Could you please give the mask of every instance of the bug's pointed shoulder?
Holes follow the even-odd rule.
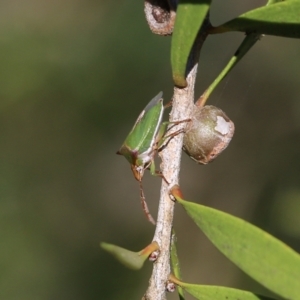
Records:
[[[146,112],[148,111],[153,107],[159,102],[161,102],[162,104],[163,100],[163,93],[162,91],[158,93],[158,95],[153,98],[147,105],[144,110]]]
[[[149,111],[155,106],[156,106],[158,102],[161,102],[161,106],[163,107],[163,103],[162,105],[163,100],[162,95],[163,97],[163,93],[162,91],[150,101],[140,114],[137,119],[135,123],[134,127],[139,123],[140,123],[145,114]]]

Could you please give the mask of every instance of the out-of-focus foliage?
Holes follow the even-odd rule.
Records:
[[[100,299],[139,299],[146,288],[151,269],[148,265],[138,273],[125,269],[99,248],[99,242],[104,240],[132,249],[141,249],[151,241],[154,228],[145,219],[140,206],[138,184],[133,178],[126,161],[115,154],[136,118],[153,94],[163,89],[166,102],[171,98],[172,78],[170,67],[170,38],[154,36],[149,32],[143,13],[143,3],[136,1],[16,1],[2,2],[0,14],[0,100],[0,240],[0,298],[5,300],[60,299],[85,300]],[[209,104],[216,105],[229,114],[236,127],[236,133],[229,148],[212,165],[200,166],[183,156],[181,186],[188,199],[201,199],[203,203],[248,219],[286,242],[299,252],[299,221],[294,217],[299,201],[300,164],[298,159],[300,144],[299,62],[298,57],[300,43],[296,40],[266,37],[253,48],[210,98]],[[175,222],[184,281],[224,285],[246,288],[254,283],[245,281],[243,276],[212,247],[178,207]],[[206,42],[201,57],[197,89],[198,97],[230,58],[244,36],[239,33],[210,37]],[[220,23],[261,5],[263,1],[227,2],[214,1],[211,18]],[[152,215],[156,215],[160,180],[146,175],[144,184],[146,196]]]

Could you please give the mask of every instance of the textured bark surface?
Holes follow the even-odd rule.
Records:
[[[179,134],[170,140],[159,154],[162,160],[161,169],[169,184],[162,180],[160,198],[156,228],[153,240],[158,243],[160,250],[160,254],[154,265],[148,288],[142,299],[146,300],[166,300],[166,286],[171,269],[170,262],[170,248],[173,220],[175,202],[170,199],[169,191],[172,186],[179,183],[180,164],[182,151],[183,138],[183,134]],[[170,121],[177,121],[189,119],[191,115],[194,102],[194,93],[200,49],[206,37],[205,30],[201,30],[191,51],[187,66],[187,87],[183,88],[174,87],[173,101],[172,108],[170,115]],[[145,1],[145,11],[147,21],[152,32],[158,34],[169,34],[172,32],[176,14],[173,10],[177,5],[176,1],[150,1]],[[174,127],[169,133],[171,133],[185,127],[185,122]],[[162,25],[158,22],[168,20],[164,29],[157,33],[157,29]],[[170,17],[167,18],[168,12]]]
[[[160,154],[162,161],[161,168],[164,175],[171,185],[168,186],[163,180],[162,182],[158,215],[154,239],[159,245],[160,249],[160,254],[153,267],[153,272],[149,282],[149,286],[144,299],[159,300],[166,299],[165,287],[171,270],[170,267],[170,244],[173,220],[174,208],[175,203],[169,198],[169,189],[174,185],[179,183],[179,176],[182,148],[183,134],[179,134],[170,141],[165,149]],[[194,82],[196,77],[197,65],[195,65],[188,77],[188,87],[181,89],[174,87],[173,108],[171,113],[170,120],[181,120],[189,118],[194,98]],[[177,125],[180,126],[184,126],[187,124]]]

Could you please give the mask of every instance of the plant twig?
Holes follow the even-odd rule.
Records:
[[[170,243],[173,223],[174,207],[174,203],[169,196],[169,188],[176,184],[179,184],[179,176],[183,137],[183,133],[173,137],[160,154],[162,160],[161,169],[169,184],[168,186],[163,180],[162,182],[156,229],[153,240],[159,244],[160,254],[157,260],[154,264],[152,275],[150,279],[148,288],[143,298],[149,300],[166,300],[166,294],[165,288],[170,272]],[[199,55],[201,46],[206,37],[206,34],[200,34],[191,52],[188,66],[187,79],[188,84],[186,88],[180,88],[174,87],[173,101],[173,105],[170,117],[170,121],[177,121],[187,119],[190,117],[194,101],[194,90],[198,64]],[[178,125],[184,127],[186,124]],[[174,130],[179,130],[177,126]]]
[[[152,275],[150,279],[148,288],[144,297],[144,299],[151,300],[166,300],[165,287],[170,271],[170,241],[172,229],[174,209],[174,203],[169,196],[169,187],[179,183],[179,175],[183,135],[181,134],[173,138],[166,147],[160,154],[162,161],[161,168],[170,185],[168,186],[163,180],[162,182],[160,200],[158,212],[157,223],[155,233],[153,240],[159,244],[160,252],[158,259],[154,264]],[[174,88],[173,105],[170,120],[172,121],[184,119],[187,119],[190,115],[194,99],[194,85],[197,69],[197,63],[192,69],[187,78],[188,85],[185,89]]]

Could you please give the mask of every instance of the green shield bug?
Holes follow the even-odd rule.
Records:
[[[166,179],[161,172],[155,169],[154,158],[156,154],[161,148],[166,139],[171,138],[184,131],[180,129],[168,135],[166,135],[168,124],[176,125],[185,122],[190,121],[190,119],[186,120],[170,122],[162,122],[164,108],[162,96],[164,94],[161,92],[151,100],[138,117],[132,129],[119,150],[117,154],[122,155],[127,159],[131,166],[132,171],[135,178],[140,183],[140,196],[144,212],[150,222],[155,223],[148,209],[145,199],[141,182],[146,169],[149,169],[151,174],[162,177],[168,184]],[[167,107],[171,105],[170,104],[165,106]]]

